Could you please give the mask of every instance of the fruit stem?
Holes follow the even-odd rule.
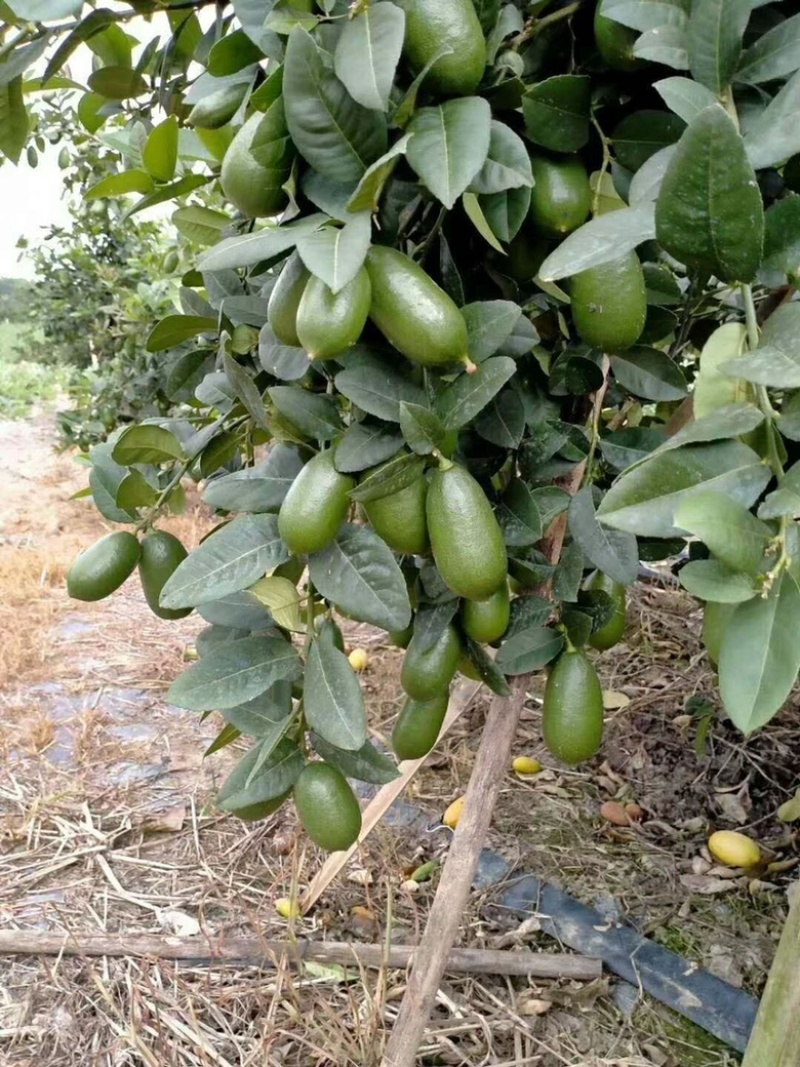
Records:
[[[510,49],[516,51],[525,43],[543,31],[548,27],[570,17],[578,11],[581,6],[580,0],[576,1],[540,19],[532,17],[520,33],[509,42]]]
[[[419,265],[423,266],[434,240],[439,233],[441,229],[447,214],[447,209],[442,207],[430,231],[417,252],[416,260]]]
[[[436,457],[440,471],[447,471],[453,468],[455,464],[450,460],[437,451],[433,453]]]

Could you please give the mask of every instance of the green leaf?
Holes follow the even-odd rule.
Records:
[[[567,236],[544,261],[539,270],[539,277],[545,281],[554,281],[571,276],[581,271],[610,262],[656,236],[655,213],[654,204],[645,202],[597,217]]]
[[[783,284],[787,278],[791,280],[800,277],[800,197],[790,197],[774,203],[767,211],[765,217],[765,231],[764,258],[762,264],[762,275],[766,276],[767,272],[777,272],[781,278],[768,278],[773,283]]]
[[[223,709],[221,713],[225,721],[236,727],[243,734],[256,738],[273,738],[275,734],[275,726],[280,725],[285,726],[289,724],[292,710],[292,685],[287,681],[279,681],[258,697],[229,709]],[[238,631],[232,631],[240,635],[236,640],[249,635]],[[217,645],[227,643],[221,640]]]
[[[101,67],[88,77],[89,88],[107,99],[116,100],[123,100],[133,98],[147,92],[147,83],[139,72],[129,67],[121,66]]]
[[[299,607],[303,600],[294,583],[287,578],[275,575],[260,579],[250,587],[250,592],[267,607],[276,625],[296,633],[304,632],[306,628],[306,620]]]
[[[740,403],[720,407],[709,414],[692,421],[659,446],[660,453],[686,445],[727,439],[747,434],[758,427],[764,421],[765,415],[752,404]]]
[[[223,510],[253,513],[277,511],[304,463],[296,446],[276,443],[271,448],[266,460],[254,467],[224,475],[207,482],[203,495],[204,502],[211,507]]]
[[[142,150],[142,161],[147,172],[157,181],[166,182],[170,181],[174,175],[178,157],[178,121],[175,116],[171,116],[154,128],[148,137]]]
[[[664,177],[656,208],[657,239],[671,255],[692,268],[712,273],[724,281],[750,282],[758,269],[762,253],[764,221],[762,200],[753,170],[747,159],[742,140],[731,120],[719,106],[707,108],[694,120],[681,139]]]
[[[88,188],[84,194],[84,200],[91,201],[98,199],[119,197],[133,193],[150,193],[154,187],[153,178],[146,172],[139,169],[134,169],[107,176]]]
[[[340,415],[334,398],[328,395],[317,394],[290,386],[277,386],[269,389],[268,393],[277,411],[299,429],[303,435],[321,441],[331,440],[342,428]]]
[[[672,537],[680,531],[674,520],[675,511],[689,497],[699,490],[712,490],[726,494],[746,507],[750,507],[759,496],[770,479],[770,472],[754,451],[737,441],[725,441],[702,445],[691,445],[654,455],[623,474],[608,491],[597,511],[601,523],[645,537]]]
[[[417,97],[427,75],[437,61],[444,56],[453,53],[453,48],[449,45],[444,45],[433,54],[417,75],[395,109],[391,117],[392,125],[404,130],[416,109]]]
[[[6,0],[8,6],[17,17],[23,20],[33,22],[43,22],[72,17],[79,13],[83,5],[83,0]]]
[[[220,39],[212,46],[208,55],[207,68],[208,73],[214,77],[223,77],[236,73],[246,67],[259,62],[263,58],[261,49],[255,45],[243,30],[235,30]]]
[[[148,352],[158,352],[173,348],[198,335],[205,333],[216,333],[218,325],[216,317],[212,317],[174,314],[162,319],[151,331],[148,337],[146,346]]]
[[[488,153],[486,160],[469,185],[470,191],[479,194],[496,194],[511,189],[533,186],[533,178],[530,159],[524,143],[520,137],[504,123],[497,120],[492,120]]]
[[[411,450],[419,455],[427,455],[441,447],[445,440],[446,432],[438,415],[426,407],[418,404],[404,402],[400,403],[400,427],[404,438]]]
[[[127,427],[117,439],[113,447],[112,456],[114,461],[124,466],[130,466],[134,464],[161,464],[184,460],[183,448],[175,435],[163,428],[152,424],[142,424]]]
[[[231,224],[231,220],[225,213],[198,205],[190,205],[174,211],[171,217],[173,223],[178,231],[189,240],[198,244],[212,244],[220,239],[220,234]]]
[[[226,349],[223,353],[223,366],[224,372],[235,394],[242,404],[256,426],[266,430],[269,426],[261,394],[252,377],[233,357]]]
[[[747,350],[747,331],[744,323],[728,322],[717,328],[703,346],[700,356],[699,371],[695,378],[693,398],[693,412],[696,419],[700,419],[720,408],[747,402],[756,402],[755,391],[748,383],[726,377],[721,371],[722,366]]]
[[[309,357],[303,348],[281,344],[268,324],[262,327],[259,337],[259,362],[266,372],[283,381],[296,381],[305,377],[309,370]]]
[[[295,247],[301,238],[315,231],[328,221],[327,215],[316,213],[301,219],[279,226],[267,226],[242,236],[227,238],[202,255],[198,263],[198,269],[205,272],[220,271],[227,269],[252,266],[264,260],[270,260]]]
[[[523,402],[518,392],[512,387],[499,392],[476,418],[474,424],[476,432],[485,440],[504,448],[517,448],[522,438],[525,427],[525,412]]]
[[[406,154],[411,134],[404,134],[386,153],[368,167],[355,190],[346,203],[350,212],[367,211],[371,214],[377,211],[379,203],[385,184],[391,176],[401,156]]]
[[[694,79],[720,96],[729,86],[738,65],[744,32],[750,15],[751,7],[750,0],[693,0],[688,29],[688,49],[689,67]]]
[[[800,72],[797,72],[784,86],[755,123],[748,130],[745,139],[745,146],[749,160],[753,167],[760,169],[776,165],[800,151],[800,126],[795,119],[800,105]]]
[[[510,242],[520,230],[529,210],[532,191],[527,186],[500,193],[479,196],[479,203],[485,218],[492,231],[501,241]]]
[[[610,434],[600,440],[600,449],[606,462],[617,470],[621,471],[646,458],[665,441],[664,432],[647,427],[630,427]]]
[[[332,745],[319,735],[312,733],[310,737],[311,746],[323,760],[334,765],[347,777],[378,785],[383,785],[398,778],[399,774],[395,765],[387,756],[378,751],[369,740],[358,751],[349,751]]]
[[[800,304],[791,303],[782,305],[769,317],[763,327],[759,347],[753,351],[724,363],[719,368],[722,374],[753,383],[786,389],[800,387],[800,335],[797,331],[800,327]]]
[[[219,599],[199,604],[196,611],[200,617],[214,625],[234,629],[243,629],[249,631],[271,631],[273,624],[272,618],[263,606],[246,589]]]
[[[676,510],[674,519],[676,526],[698,537],[723,565],[734,571],[755,575],[759,571],[767,545],[773,536],[771,530],[745,507],[722,493],[711,491],[701,491],[684,500]]]
[[[111,457],[112,446],[107,442],[91,449],[89,456],[92,466],[89,476],[89,484],[95,506],[106,519],[113,522],[126,523],[135,521],[136,515],[134,511],[117,507],[116,498],[120,486],[129,473],[127,468],[116,463]]]
[[[674,76],[656,82],[653,87],[657,90],[669,108],[687,123],[691,123],[703,110],[717,102],[716,95],[709,89],[695,81],[684,77]]]
[[[142,507],[151,507],[157,502],[158,494],[154,488],[150,485],[139,470],[132,470],[121,482],[117,491],[115,501],[118,507],[124,510],[130,510]]]
[[[719,663],[720,692],[726,712],[737,727],[746,735],[764,725],[780,710],[794,686],[800,666],[800,643],[797,638],[800,621],[800,593],[792,577],[785,573],[765,598],[758,597],[736,607],[723,634]]]
[[[477,672],[482,682],[494,693],[500,696],[510,696],[511,690],[504,676],[494,661],[487,654],[482,645],[467,636],[464,642],[468,659]]]
[[[178,707],[196,711],[205,711],[231,708],[259,696],[279,680],[295,680],[302,675],[302,664],[297,653],[284,638],[252,636],[217,647],[177,678],[168,691],[168,701]]]
[[[618,530],[607,530],[597,522],[592,487],[588,485],[573,496],[569,508],[569,532],[590,562],[614,581],[626,586],[634,583],[638,574],[639,559],[636,539],[632,534]]]
[[[241,516],[216,530],[178,566],[162,589],[160,603],[165,608],[191,607],[246,589],[263,575],[288,559],[289,554],[278,533],[277,516],[270,514]]]
[[[552,77],[530,86],[523,95],[522,105],[526,134],[532,142],[552,151],[569,153],[578,151],[588,141],[591,98],[591,80],[586,76],[565,74]]]
[[[685,27],[674,25],[664,25],[644,32],[634,44],[633,53],[636,58],[669,66],[679,70],[686,70],[689,66],[687,31]]]
[[[344,473],[355,473],[385,462],[398,452],[403,447],[403,439],[394,427],[366,422],[352,424],[337,443],[334,461],[336,469]]]
[[[312,643],[307,659],[304,688],[304,712],[308,725],[325,740],[339,748],[351,751],[358,751],[367,741],[367,722],[363,694],[358,679],[345,654],[329,642],[317,640]]]
[[[491,247],[505,256],[505,251],[495,235],[484,214],[476,194],[466,191],[462,196],[462,202],[465,213],[472,223],[477,231]]]
[[[422,108],[415,113],[407,129],[413,136],[407,147],[408,162],[429,189],[447,209],[452,209],[456,201],[467,188],[486,160],[490,142],[491,112],[488,103],[481,98],[473,96],[450,100],[437,107]]]
[[[10,52],[0,63],[0,87],[4,86],[19,76],[23,75],[29,67],[33,67],[37,60],[41,57],[48,47],[51,41],[51,35],[46,33],[29,44],[21,47],[19,45]]]
[[[237,728],[230,724],[226,724],[209,745],[203,753],[203,759],[221,750],[236,741],[241,736],[241,732]]]
[[[551,585],[554,598],[559,601],[573,603],[577,601],[583,576],[586,560],[582,549],[579,543],[573,539],[562,552],[552,576]]]
[[[297,250],[308,270],[322,280],[336,294],[356,276],[364,263],[371,240],[371,216],[367,211],[352,216],[352,220],[342,227],[324,227],[304,237],[298,242]]]
[[[680,583],[690,594],[703,600],[719,603],[739,603],[750,599],[758,593],[758,589],[750,576],[731,570],[719,561],[711,559],[689,561],[677,572]]]
[[[347,356],[344,369],[336,374],[335,381],[336,389],[365,412],[378,418],[396,423],[400,421],[400,403],[405,402],[425,406],[425,395],[423,390],[413,382],[399,369],[380,356],[356,349]]]
[[[688,23],[688,11],[691,3],[681,0],[602,0],[601,9],[602,15],[625,26],[642,32],[667,26],[686,27]]]
[[[505,675],[523,675],[541,669],[558,655],[564,646],[564,638],[562,634],[546,627],[541,626],[519,631],[503,642],[495,658],[495,663]]]
[[[472,374],[463,373],[440,394],[437,401],[437,410],[446,431],[458,429],[470,422],[489,403],[516,371],[516,362],[509,357],[497,356],[484,361],[476,372]]]
[[[403,452],[376,470],[369,473],[349,495],[352,500],[363,503],[393,495],[412,484],[421,476],[424,466],[424,459],[419,456]]]
[[[347,22],[337,41],[334,57],[336,75],[356,102],[366,108],[386,111],[397,65],[399,61],[405,36],[405,12],[391,2],[371,3]]]
[[[474,302],[463,307],[461,311],[467,325],[468,333],[469,356],[475,363],[480,363],[497,352],[513,332],[522,314],[521,306],[512,302],[504,300]]]
[[[659,194],[664,175],[674,154],[676,146],[671,145],[658,151],[645,162],[632,178],[628,192],[630,207],[636,207],[643,203],[656,201]]]
[[[381,539],[368,528],[345,525],[340,530],[335,541],[326,549],[309,557],[309,576],[319,593],[347,615],[391,632],[405,629],[411,621],[411,609],[404,577],[393,555]]]
[[[29,121],[23,98],[22,79],[20,75],[0,87],[0,152],[14,163],[18,163],[22,150],[26,143],[29,127]]]
[[[285,739],[270,749],[267,760],[263,760],[264,742],[258,742],[244,755],[223,784],[217,796],[217,803],[222,811],[235,811],[275,799],[292,788],[305,766],[305,759],[296,744]]]
[[[497,508],[496,516],[503,533],[505,544],[512,547],[527,547],[539,541],[543,533],[543,522],[535,496],[522,480],[514,478],[510,482]]]
[[[800,516],[800,463],[795,463],[784,475],[780,480],[778,488],[769,493],[758,509],[758,516],[762,519],[770,519],[788,517],[795,518]]]
[[[287,124],[292,140],[300,153],[319,174],[339,182],[358,182],[371,164],[387,151],[387,130],[385,118],[379,112],[362,107],[351,97],[342,83],[329,68],[325,55],[306,31],[298,27],[289,36],[284,67],[283,94]]]
[[[211,176],[199,174],[189,174],[173,182],[159,187],[154,191],[127,208],[120,220],[123,223],[139,212],[153,206],[187,195],[211,181]]]
[[[611,136],[615,155],[619,163],[630,171],[636,171],[658,151],[677,142],[686,127],[684,120],[667,112],[651,110],[641,110],[628,115],[617,125]]]
[[[800,15],[795,15],[772,27],[747,49],[741,58],[736,74],[736,81],[757,84],[794,74],[800,65]]]
[[[658,349],[642,346],[636,346],[620,355],[611,357],[610,361],[616,380],[635,396],[654,401],[670,401],[684,398],[688,392],[688,386],[681,368],[664,352]]]
[[[779,417],[778,427],[782,436],[793,441],[800,441],[800,393],[787,394],[784,398]]]

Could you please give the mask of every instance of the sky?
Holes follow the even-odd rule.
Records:
[[[45,230],[52,225],[65,225],[69,220],[67,204],[63,197],[62,173],[57,162],[60,146],[49,146],[40,156],[38,165],[34,170],[28,166],[25,151],[16,167],[6,159],[0,167],[0,277],[32,277],[32,260],[16,247],[19,237],[24,236],[31,246],[40,241]],[[143,42],[158,34],[164,35],[167,25],[165,16],[156,15],[151,23],[136,19],[129,24],[130,32]],[[91,70],[91,54],[87,48],[78,50],[71,60],[70,73],[75,80],[84,84]],[[113,0],[105,6],[113,8],[126,6]]]

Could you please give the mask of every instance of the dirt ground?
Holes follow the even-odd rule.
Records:
[[[64,571],[77,550],[108,529],[90,503],[70,497],[86,485],[86,470],[74,457],[54,454],[50,421],[42,417],[0,426],[0,929],[140,932],[288,935],[274,901],[308,885],[323,859],[298,833],[291,809],[253,827],[214,811],[213,796],[236,754],[233,749],[202,759],[221,724],[168,705],[165,690],[184,665],[203,620],[160,621],[150,614],[134,579],[109,600],[93,605],[70,603],[63,588]],[[556,767],[541,745],[536,685],[524,713],[516,751],[540,758],[543,773],[522,780],[509,771],[496,811],[490,844],[519,870],[535,873],[725,979],[758,996],[772,960],[799,854],[797,836],[775,813],[799,786],[800,714],[794,705],[747,743],[718,714],[711,670],[699,646],[699,613],[680,591],[647,586],[632,598],[629,641],[601,658],[609,727],[602,757],[575,772]],[[302,973],[192,967],[144,960],[9,958],[0,959],[0,1062],[18,1067],[207,1067],[374,1067],[404,991],[404,974],[317,967]],[[609,979],[587,984],[466,977],[446,980],[419,1063],[543,1067],[730,1067],[740,1061],[730,1050],[630,987]],[[290,936],[373,942],[386,938],[409,943],[420,935],[437,877],[412,892],[403,887],[409,871],[444,854],[447,834],[413,835],[378,827],[307,918],[291,922]],[[481,700],[459,720],[408,788],[407,797],[436,817],[465,789],[486,705]],[[387,738],[396,712],[400,653],[365,626],[346,635],[370,653],[365,683],[374,737]],[[523,924],[493,907],[493,891],[475,895],[463,924],[463,945],[557,949],[532,920]],[[749,878],[714,869],[703,846],[710,829],[743,829],[760,841],[769,864]],[[167,524],[189,544],[196,543],[211,520],[190,492],[187,512]],[[609,799],[640,804],[645,817],[631,828],[617,828],[599,818],[600,804]]]

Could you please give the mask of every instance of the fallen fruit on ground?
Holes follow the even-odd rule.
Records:
[[[453,829],[455,829],[463,813],[465,804],[465,797],[461,796],[452,802],[446,810],[442,818],[443,824]]]
[[[708,838],[708,849],[712,856],[717,860],[727,866],[746,868],[755,866],[761,859],[761,850],[757,843],[742,833],[735,831],[717,831]]]
[[[515,757],[512,763],[512,768],[514,772],[520,775],[532,775],[537,774],[542,771],[542,766],[538,760],[532,757],[524,756]]]
[[[361,648],[356,648],[351,651],[348,657],[349,662],[351,666],[355,671],[360,672],[364,671],[367,667],[369,662],[367,652]]]

